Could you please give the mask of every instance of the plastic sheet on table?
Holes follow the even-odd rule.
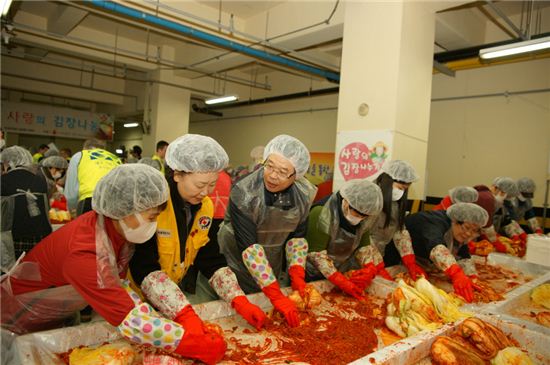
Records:
[[[114,341],[121,338],[116,328],[103,321],[98,321],[87,324],[18,336],[15,340],[15,350],[16,360],[13,364],[33,364],[54,365],[63,364],[56,354],[64,353],[75,347],[84,346],[95,346]],[[219,324],[230,336],[237,337],[242,343],[255,344],[269,344],[264,348],[267,352],[271,351],[278,345],[272,336],[268,339],[258,333],[241,317],[236,314],[229,304],[222,301],[213,301],[192,306],[203,320]],[[368,290],[369,294],[379,297],[380,301],[393,291],[394,287],[388,281],[376,278]],[[250,301],[266,311],[272,309],[271,302],[261,293],[248,295]],[[312,284],[322,293],[330,291],[335,287],[327,281],[317,281]],[[266,364],[287,364],[285,357],[275,356],[270,360],[266,358]],[[283,288],[286,295],[291,292],[291,288]],[[347,316],[353,317],[353,313],[346,313]],[[319,307],[320,312],[328,309]],[[378,346],[382,346],[381,340]]]

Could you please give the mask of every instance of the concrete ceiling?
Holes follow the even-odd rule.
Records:
[[[286,93],[334,86],[322,78],[299,71],[270,64],[245,55],[223,49],[159,28],[150,27],[141,22],[126,19],[97,8],[85,6],[80,2],[34,1],[19,1],[9,16],[15,29],[8,31],[9,43],[3,42],[2,55],[6,57],[20,57],[36,63],[65,64],[68,69],[92,69],[123,76],[133,72],[134,77],[148,78],[148,72],[158,69],[177,71],[175,75],[191,79],[195,97],[205,97],[200,91],[207,87],[211,90],[222,87],[225,92],[233,88],[253,88],[258,96],[265,97]],[[127,2],[139,10],[153,13],[160,10],[162,16],[183,24],[276,54],[280,54],[303,63],[338,72],[342,54],[343,10],[346,2],[252,1],[197,0],[167,2],[172,8],[153,9],[155,1]],[[517,33],[506,21],[510,21],[525,32],[528,8],[532,5],[531,34],[550,32],[550,1],[495,1],[492,6],[484,1],[449,3],[454,6],[441,11],[436,15],[434,52],[448,51],[517,38]],[[258,39],[265,39],[268,30],[285,28],[272,23],[285,6],[304,7],[304,12],[292,29],[306,28],[313,23],[308,20],[300,23],[300,18],[306,18],[307,8],[316,5],[325,7],[319,18],[335,15],[331,22],[276,38],[270,33],[269,47],[259,46]],[[13,74],[17,71],[3,68],[2,72]],[[216,26],[220,20],[225,29]]]

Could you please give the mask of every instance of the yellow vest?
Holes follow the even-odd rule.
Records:
[[[33,162],[35,163],[39,163],[42,157],[43,157],[45,156],[41,153],[38,152],[33,155]]]
[[[91,197],[92,197],[93,191],[99,180],[114,168],[121,164],[120,159],[115,155],[103,149],[93,149],[89,150],[83,150],[81,159],[79,163],[78,170],[79,194],[79,201]]]
[[[189,234],[186,240],[185,253],[185,257],[183,263],[181,263],[180,246],[178,228],[173,206],[171,199],[168,200],[166,209],[160,214],[157,220],[157,242],[159,257],[159,263],[161,268],[175,283],[179,283],[193,264],[200,248],[206,245],[209,241],[208,233],[211,226],[213,214],[213,203],[209,197],[205,197],[202,201],[202,205],[195,217]]]
[[[165,175],[165,170],[164,163],[163,159],[159,156],[155,154],[152,157],[153,160],[157,160],[160,164],[161,168],[161,170],[160,170],[163,175]]]

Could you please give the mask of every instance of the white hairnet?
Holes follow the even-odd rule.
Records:
[[[303,177],[309,168],[310,160],[310,155],[308,150],[304,144],[294,137],[287,135],[280,135],[273,138],[267,145],[264,150],[263,159],[266,160],[270,154],[277,154],[285,158],[291,162],[295,169],[297,178]]]
[[[365,179],[358,179],[345,182],[341,188],[340,191],[341,196],[346,199],[351,206],[352,207],[363,214],[368,215],[377,215],[381,212],[383,205],[383,196],[380,187],[376,184]]]
[[[261,145],[260,145],[252,148],[252,149],[250,152],[250,157],[255,160],[259,160],[263,158],[265,147]]]
[[[167,182],[164,176],[157,170],[150,166],[142,164],[127,164],[118,166],[112,170],[99,181],[94,190],[92,200],[92,208],[97,212],[113,219],[118,219],[156,207],[167,201],[169,194],[169,190]]]
[[[519,193],[518,187],[516,183],[512,178],[508,177],[498,177],[493,180],[493,185],[497,187],[498,189],[507,194],[507,198],[511,198],[516,197]]]
[[[174,170],[188,172],[218,172],[225,168],[228,164],[229,159],[227,153],[220,144],[211,137],[195,134],[185,134],[169,144],[167,150],[165,158],[168,166]]]
[[[40,163],[42,166],[50,168],[67,169],[68,167],[68,163],[66,159],[60,156],[51,156],[43,159]]]
[[[532,194],[536,191],[536,186],[535,181],[528,177],[523,177],[519,179],[518,178],[517,183],[518,189],[520,193],[528,193]]]
[[[33,164],[33,160],[32,156],[30,152],[24,148],[19,146],[12,146],[5,149],[1,152],[1,159],[2,163],[6,163],[12,168],[23,166],[30,166]]]
[[[465,186],[457,186],[449,191],[449,195],[453,203],[473,203],[477,201],[478,197],[478,192],[473,187]]]
[[[401,160],[393,160],[388,162],[382,167],[382,171],[388,174],[394,180],[406,183],[411,183],[415,181],[419,178],[415,170],[412,165],[405,161]]]
[[[155,160],[150,157],[144,157],[139,160],[138,163],[147,165],[152,167],[160,171],[161,170],[161,166],[159,161],[157,160]]]
[[[456,203],[447,209],[447,215],[453,220],[460,222],[467,222],[476,224],[482,227],[486,224],[489,217],[487,211],[478,205],[473,203]]]

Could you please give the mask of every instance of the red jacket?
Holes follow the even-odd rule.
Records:
[[[93,309],[114,326],[118,326],[134,307],[134,303],[123,287],[104,288],[98,288],[95,234],[95,226],[97,218],[97,212],[89,211],[46,237],[35,246],[24,258],[22,262],[37,262],[40,267],[41,281],[20,280],[10,277],[12,288],[14,295],[60,286],[72,285],[75,289],[88,303]],[[118,260],[122,247],[128,242],[116,231],[112,220],[105,216],[105,227],[107,234],[111,241],[115,255]]]
[[[439,204],[433,207],[432,210],[446,210],[453,204],[450,197],[448,195],[444,197]]]

